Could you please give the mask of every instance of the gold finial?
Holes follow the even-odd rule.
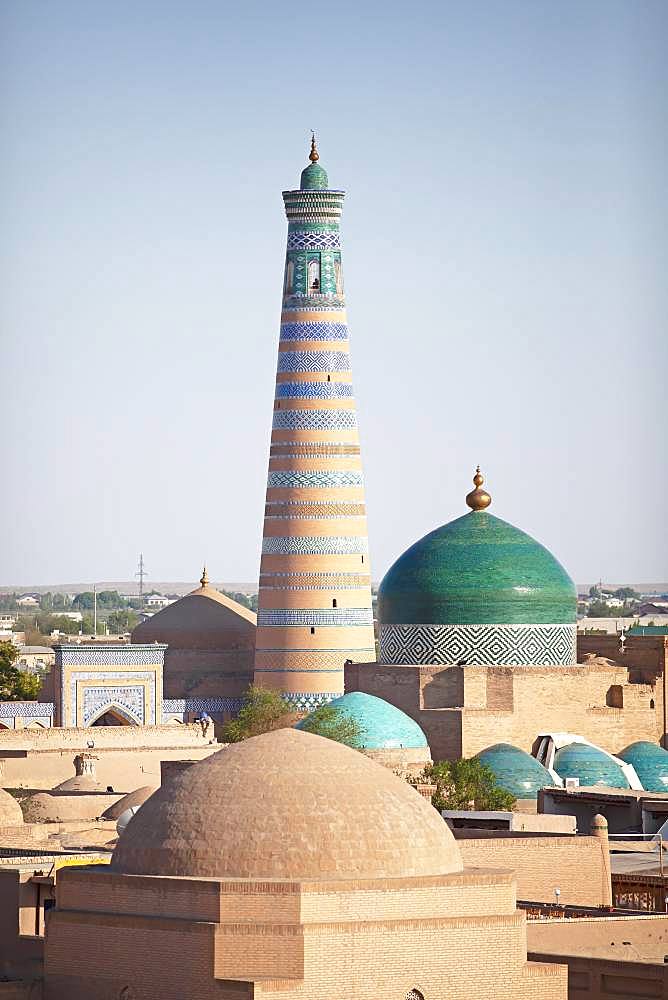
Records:
[[[311,146],[311,150],[309,156],[310,162],[315,163],[319,158],[319,154],[317,150],[316,143],[315,133],[312,132]]]
[[[466,495],[466,504],[474,511],[478,511],[483,510],[491,504],[491,497],[487,491],[481,488],[484,482],[484,478],[480,471],[480,467],[477,465],[473,481],[475,489]]]
[[[201,587],[205,587],[209,585],[209,580],[206,565],[204,563],[202,576],[200,580]]]

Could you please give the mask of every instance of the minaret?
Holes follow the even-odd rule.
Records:
[[[365,499],[346,319],[339,224],[344,192],[330,189],[313,137],[308,166],[302,171],[300,189],[283,192],[288,228],[284,287],[259,586],[255,666],[255,683],[283,691],[299,708],[310,708],[342,693],[344,661],[368,662],[375,660],[375,653]]]

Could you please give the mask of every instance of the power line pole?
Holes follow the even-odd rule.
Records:
[[[140,553],[138,572],[134,575],[139,578],[139,590],[140,610],[144,610],[144,578],[147,574],[145,569],[145,565],[143,559],[143,554]]]
[[[97,586],[95,583],[93,586],[94,608],[94,634],[97,638]]]

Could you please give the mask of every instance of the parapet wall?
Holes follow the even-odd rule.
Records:
[[[608,848],[607,840],[586,836],[557,836],[511,837],[491,835],[487,837],[474,838],[458,837],[457,841],[465,866],[481,868],[489,867],[513,869],[517,877],[517,899],[534,902],[556,902],[555,889],[560,889],[559,903],[566,905],[593,906],[610,906],[612,900]]]
[[[143,727],[135,726],[61,727],[46,729],[29,729],[0,731],[0,758],[5,749],[58,750],[64,749],[81,750],[89,749],[92,740],[95,750],[106,748],[126,749],[157,747],[190,747],[208,744],[211,736],[203,737],[201,724],[169,724]]]
[[[103,784],[123,793],[148,784],[160,785],[161,761],[182,759],[201,760],[222,748],[220,744],[210,742],[210,733],[204,738],[200,725],[176,725],[133,727],[128,726],[12,731],[0,733],[0,787],[50,789],[74,774],[74,755],[84,749],[97,756],[96,768],[97,778]]]

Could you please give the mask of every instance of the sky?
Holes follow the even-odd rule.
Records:
[[[347,190],[343,219],[344,265],[356,395],[366,478],[372,575],[378,581],[401,552],[428,531],[462,514],[476,463],[481,463],[496,514],[540,539],[578,581],[650,582],[668,580],[665,508],[668,214],[665,192],[668,5],[662,0],[520,0],[341,2],[324,7],[218,0],[58,0],[5,0],[0,6],[0,326],[2,453],[0,586],[131,579],[142,551],[152,580],[195,580],[205,559],[213,580],[252,581],[258,576],[286,235],[281,190],[297,186],[314,128],[331,186]]]

